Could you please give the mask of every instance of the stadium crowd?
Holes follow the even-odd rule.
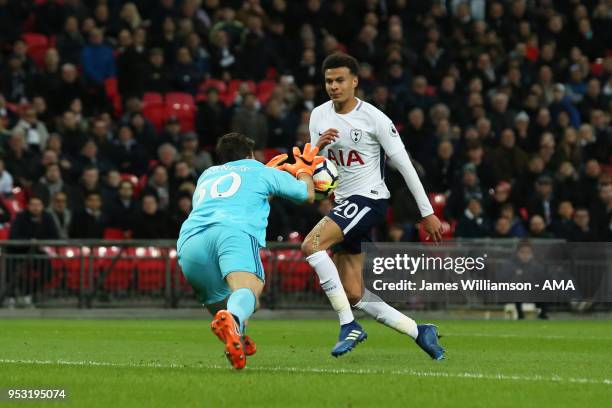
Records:
[[[215,163],[214,146],[219,137],[228,131],[241,131],[255,140],[260,161],[309,140],[309,111],[326,100],[319,63],[334,51],[346,51],[361,61],[358,96],[384,111],[394,121],[440,216],[448,223],[448,237],[553,237],[576,241],[610,241],[612,237],[611,105],[612,97],[612,4],[605,0],[412,1],[402,0],[137,0],[130,2],[115,0],[0,0],[0,152],[0,219],[9,238],[95,238],[129,236],[136,238],[175,238],[189,211],[198,174]],[[401,177],[389,167],[386,178],[393,195],[388,227],[377,238],[398,241],[416,239],[417,208]],[[305,232],[332,207],[328,200],[306,208],[274,199],[267,238],[288,237],[291,231]]]

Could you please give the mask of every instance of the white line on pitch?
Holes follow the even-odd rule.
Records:
[[[558,340],[556,339],[579,340],[589,340],[612,341],[612,338],[606,337],[584,336],[576,336],[554,335],[541,335],[533,334],[535,335],[525,334],[505,334],[483,333],[470,333],[440,332],[444,336],[469,337],[481,337],[504,338],[526,338],[549,339]]]
[[[421,377],[431,377],[512,381],[531,381],[606,385],[612,385],[612,379],[600,379],[553,376],[529,375],[494,374],[471,372],[462,372],[456,373],[446,372],[407,370],[383,370],[361,369],[338,369],[303,367],[286,367],[275,366],[271,367],[248,367],[246,371],[273,372],[338,374],[361,375],[385,374]],[[34,360],[0,359],[0,364],[58,365],[129,368],[175,368],[200,369],[231,370],[227,365],[208,365],[198,364],[190,365],[174,363],[141,362],[123,363],[118,363],[88,360],[80,361],[56,360]]]

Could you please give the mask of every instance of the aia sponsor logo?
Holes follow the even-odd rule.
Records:
[[[346,167],[354,165],[364,165],[364,162],[359,153],[355,150],[351,150],[347,153],[342,150],[336,150],[328,149],[328,159],[334,162],[338,166],[344,166]]]

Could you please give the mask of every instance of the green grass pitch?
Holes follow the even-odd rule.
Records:
[[[48,402],[12,404],[0,401],[0,406],[149,407],[291,407],[298,406],[321,407],[464,407],[599,407],[612,405],[612,323],[608,321],[438,321],[448,359],[439,363],[431,360],[409,339],[370,320],[362,320],[370,339],[347,355],[335,360],[329,353],[337,334],[336,321],[290,320],[253,321],[248,332],[258,344],[258,354],[249,358],[246,369],[240,372],[232,370],[223,355],[222,345],[211,333],[203,313],[203,320],[3,320],[0,324],[0,388],[66,388],[69,393],[68,401],[58,405]]]

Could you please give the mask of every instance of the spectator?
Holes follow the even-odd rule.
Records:
[[[558,210],[557,219],[552,223],[551,228],[552,233],[558,238],[564,239],[568,241],[575,241],[578,235],[578,226],[573,222],[574,212],[574,207],[570,201],[562,201],[559,203]]]
[[[65,183],[62,178],[60,166],[56,161],[46,166],[44,175],[39,180],[32,188],[32,193],[43,201],[43,206],[48,207],[51,202],[51,198],[58,192],[63,192],[68,197],[72,197],[74,193],[71,187]]]
[[[494,171],[497,179],[511,181],[522,176],[527,166],[528,160],[528,156],[521,148],[516,145],[516,140],[514,132],[511,128],[506,128],[501,132],[500,143],[499,147],[492,151],[493,165]]]
[[[577,227],[577,229],[573,240],[576,242],[591,242],[598,241],[594,230],[591,225],[590,218],[589,210],[583,207],[577,207],[574,213],[573,219],[574,223]]]
[[[481,204],[479,200],[475,198],[470,198],[467,203],[465,210],[458,223],[455,232],[455,236],[462,238],[480,238],[488,236],[490,231],[490,227],[488,219],[485,218],[483,213]]]
[[[170,236],[170,231],[168,229],[168,222],[166,213],[159,209],[157,197],[152,193],[145,193],[142,197],[140,210],[135,218],[133,236],[136,239],[152,239],[175,238],[174,236]]]
[[[215,146],[217,141],[227,130],[229,121],[228,116],[227,109],[219,99],[219,91],[213,85],[206,90],[206,100],[202,103],[198,103],[198,109],[195,120],[197,133],[198,133],[201,146],[206,147],[211,147]]]
[[[120,172],[125,173],[130,173],[139,176],[145,173],[148,160],[147,154],[143,147],[134,139],[132,128],[126,124],[121,126],[118,131],[118,138],[114,142],[111,158]]]
[[[530,216],[539,215],[544,219],[546,225],[549,226],[552,222],[553,218],[557,212],[557,202],[553,194],[553,187],[552,180],[549,176],[543,175],[538,178],[536,185],[536,189],[535,194],[530,201],[528,207],[528,212]]]
[[[8,145],[8,150],[5,157],[7,165],[7,169],[14,179],[17,185],[23,188],[29,188],[31,185],[35,177],[35,170],[37,162],[39,158],[37,154],[28,150],[26,146],[24,132],[18,129],[14,129],[9,136]]]
[[[57,48],[65,63],[76,64],[80,63],[81,51],[85,42],[79,30],[78,24],[79,24],[77,16],[69,16],[65,18],[63,31],[57,36],[56,43]]]
[[[170,201],[170,188],[168,171],[164,165],[158,164],[153,170],[147,184],[147,189],[155,195],[156,206],[163,210],[168,208]]]
[[[256,96],[252,93],[248,93],[245,98],[242,105],[236,109],[231,122],[231,131],[245,134],[246,135],[255,141],[255,150],[261,149],[267,145],[268,131],[268,126],[266,118],[258,109]]]
[[[46,127],[44,123],[38,120],[36,111],[32,108],[27,108],[23,113],[22,119],[16,124],[15,129],[20,131],[24,134],[25,140],[29,150],[32,150],[40,153],[46,144],[49,135]]]
[[[159,48],[154,48],[150,50],[149,55],[148,64],[146,68],[142,73],[144,83],[143,88],[143,92],[154,92],[163,93],[168,92],[172,89],[171,84],[171,74],[167,68],[163,50]]]
[[[6,195],[7,194],[12,194],[13,186],[13,178],[11,174],[6,170],[4,160],[0,159],[0,194]]]
[[[96,191],[89,191],[85,198],[85,204],[83,209],[75,213],[70,226],[69,234],[71,238],[99,239],[103,238],[104,230],[108,225],[108,219],[106,215],[102,210],[102,198],[100,193]]]
[[[529,221],[529,237],[532,238],[546,239],[553,238],[553,236],[547,229],[544,219],[541,215],[532,215]]]
[[[109,45],[105,44],[102,29],[95,28],[90,32],[89,43],[83,47],[81,54],[81,62],[86,79],[96,86],[102,86],[105,80],[116,75],[116,67],[112,49]]]
[[[109,223],[109,227],[117,228],[125,231],[129,230],[133,230],[134,222],[138,212],[138,204],[134,197],[134,187],[131,182],[127,180],[124,180],[120,182],[117,195],[110,203],[108,207]]]
[[[44,240],[58,239],[59,235],[57,230],[50,214],[44,211],[44,205],[41,199],[33,195],[28,201],[26,209],[19,213],[16,217],[11,226],[10,239],[17,240],[27,240],[31,239]]]
[[[601,241],[608,242],[612,241],[612,183],[609,179],[599,184],[599,193],[598,200],[592,204],[591,211],[590,211],[598,240]]]
[[[460,219],[470,200],[477,200],[480,208],[480,200],[484,198],[480,185],[475,166],[469,162],[463,168],[462,183],[454,188],[451,192],[446,209],[448,218],[451,219]]]
[[[172,229],[170,232],[170,237],[176,237],[179,235],[180,229],[183,223],[187,218],[192,209],[192,200],[191,196],[187,193],[182,193],[177,196],[176,201],[176,207],[171,215],[171,219]]]
[[[69,239],[69,233],[72,220],[72,212],[68,207],[68,196],[62,191],[58,191],[51,197],[51,204],[48,211],[52,218],[56,229],[58,232],[58,238],[63,239]]]

